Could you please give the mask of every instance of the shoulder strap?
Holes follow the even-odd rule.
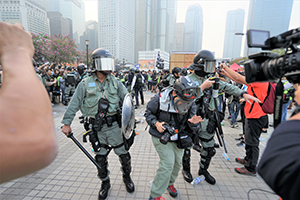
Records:
[[[184,119],[182,120],[183,122],[183,124],[180,123],[178,119],[178,114],[173,113],[170,115],[172,115],[177,125],[178,124],[180,127],[181,128],[177,131],[180,132],[185,129],[186,125],[185,123],[188,117],[188,113],[184,115]]]

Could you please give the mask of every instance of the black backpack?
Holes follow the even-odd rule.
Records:
[[[76,76],[73,74],[69,73],[68,75],[67,73],[66,82],[66,86],[70,86],[68,85],[75,86],[76,84]]]
[[[136,80],[134,88],[140,89],[143,85],[142,76],[139,74],[136,75]]]

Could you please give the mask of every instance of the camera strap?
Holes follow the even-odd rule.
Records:
[[[275,95],[274,110],[273,118],[274,124],[274,128],[276,128],[281,122],[282,113],[283,97],[283,84],[281,80],[281,78],[278,83],[277,83]]]

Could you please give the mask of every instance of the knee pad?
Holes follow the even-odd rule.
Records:
[[[100,168],[98,168],[98,176],[103,179],[107,177],[108,176],[108,172],[107,165],[108,167],[107,157],[104,155],[96,155],[95,158],[96,162],[100,165]]]
[[[216,153],[216,151],[214,147],[210,147],[206,148],[203,148],[203,151],[201,152],[201,156],[208,158],[212,158]]]
[[[121,164],[125,164],[130,163],[131,159],[130,153],[129,152],[126,154],[119,155],[119,159],[121,163]]]
[[[95,158],[96,161],[101,167],[107,164],[107,156],[105,155],[96,155]]]

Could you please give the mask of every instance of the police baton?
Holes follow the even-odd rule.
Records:
[[[218,97],[219,83],[220,78],[218,77],[212,77],[209,79],[216,82],[213,85],[213,93],[212,95],[214,102],[215,109],[214,110],[215,118],[217,122],[217,127],[216,131],[219,142],[220,140],[220,136],[222,140],[222,143],[220,142],[221,147],[223,142],[224,148],[225,153],[227,153],[227,150],[224,139],[224,136],[221,124],[219,112],[218,110],[216,98]]]
[[[83,152],[93,163],[99,170],[101,168],[95,160],[86,150],[75,137],[74,137],[72,132],[71,132],[69,133],[68,133],[67,137],[72,139],[73,141]]]

